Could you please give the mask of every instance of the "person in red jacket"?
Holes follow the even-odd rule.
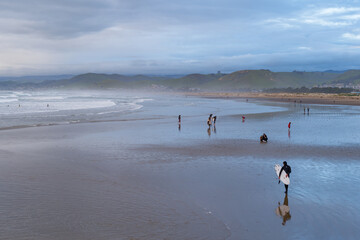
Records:
[[[288,128],[290,131],[291,126],[291,122],[289,122],[288,124]]]

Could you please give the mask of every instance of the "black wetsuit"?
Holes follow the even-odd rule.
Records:
[[[279,173],[279,178],[281,175],[282,171],[286,171],[285,172],[288,176],[290,179],[291,167],[288,165],[284,165],[281,169]],[[286,192],[285,190],[285,193],[289,192],[288,191],[288,185],[286,184],[284,184]]]

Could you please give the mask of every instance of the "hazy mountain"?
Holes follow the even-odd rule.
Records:
[[[0,82],[4,82],[9,81],[24,83],[39,83],[48,80],[57,80],[68,79],[74,76],[75,75],[50,75],[46,76],[30,76],[12,77],[0,77]]]
[[[245,70],[239,71],[223,76],[219,80],[222,86],[237,88],[253,88],[257,89],[262,88],[287,87],[311,87],[315,85],[322,84],[330,81],[337,77],[340,73],[313,72],[301,72],[297,71],[289,72],[273,72],[269,70]]]
[[[29,88],[46,89],[54,88],[59,89],[100,89],[119,88],[142,89],[154,88],[166,90],[218,90],[235,91],[249,89],[257,89],[280,88],[292,87],[296,88],[301,87],[311,87],[325,83],[352,82],[360,82],[360,70],[350,70],[343,73],[337,72],[302,72],[298,71],[288,72],[273,72],[269,70],[244,70],[226,74],[192,74],[180,77],[174,78],[167,76],[153,76],[139,75],[129,76],[117,74],[109,74],[87,73],[60,80],[49,80],[35,83],[12,81],[0,82],[0,88],[3,89]]]
[[[332,82],[333,83],[353,84],[360,84],[360,70],[349,70],[345,72],[336,77]]]

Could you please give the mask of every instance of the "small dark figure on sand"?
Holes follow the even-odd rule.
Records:
[[[265,133],[261,136],[260,137],[260,142],[267,142],[268,140],[268,138],[266,134]]]
[[[290,131],[291,126],[291,122],[289,122],[288,124],[288,128]]]
[[[245,116],[242,116],[242,122],[245,122]]]
[[[179,125],[181,122],[181,114],[180,116],[179,114],[178,119]]]
[[[284,172],[288,175],[286,176],[290,178],[291,168],[289,165],[288,166],[286,161],[283,162],[283,167],[281,169],[279,173],[279,182],[277,183],[280,183],[280,177],[282,173],[282,171],[286,171]],[[287,195],[288,191],[288,185],[286,184],[284,184],[285,188],[285,192]]]
[[[309,112],[310,108],[308,106],[307,108],[307,112],[309,115]]]
[[[216,115],[215,117],[214,115],[213,120],[214,125],[215,125],[217,117]]]

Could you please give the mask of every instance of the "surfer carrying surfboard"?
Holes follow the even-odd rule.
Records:
[[[283,170],[286,174],[286,178],[290,178],[291,168],[287,163],[285,160],[283,163],[283,166],[280,171],[278,177],[279,175],[279,182],[278,182],[280,185],[280,178]],[[288,192],[288,184],[285,184],[284,182],[285,190],[286,195]]]

